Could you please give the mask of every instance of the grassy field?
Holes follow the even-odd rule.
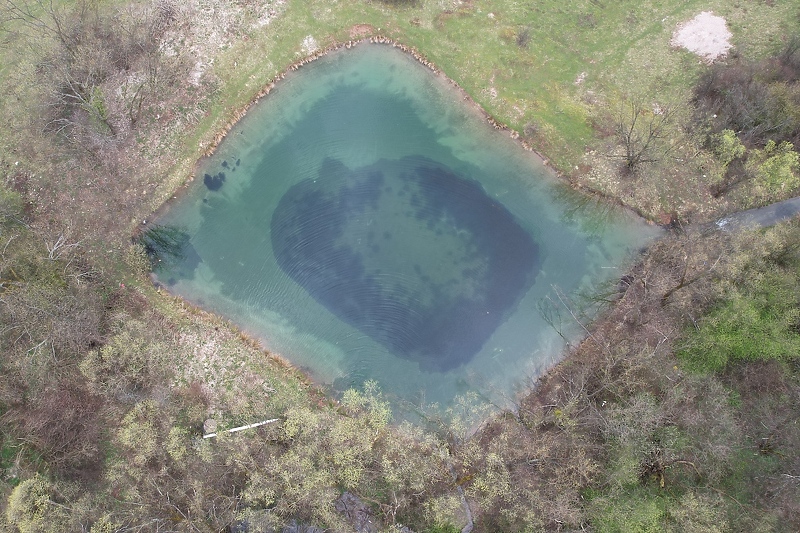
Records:
[[[526,5],[518,2],[420,2],[415,5],[394,7],[378,2],[295,2],[274,6],[279,15],[267,25],[256,29],[244,26],[220,41],[212,72],[217,84],[200,123],[172,141],[179,145],[180,161],[152,205],[157,205],[191,173],[192,164],[234,114],[285,67],[303,56],[302,41],[310,35],[322,46],[351,39],[350,28],[356,25],[371,25],[368,33],[385,35],[419,50],[460,86],[491,115],[520,133],[561,172],[573,176],[578,184],[618,197],[621,192],[616,172],[607,169],[606,153],[614,150],[603,145],[600,134],[616,107],[626,99],[635,98],[679,108],[678,117],[687,116],[692,85],[705,66],[697,56],[668,44],[676,25],[707,9],[728,19],[736,51],[756,58],[780,49],[788,31],[796,27],[795,6],[790,0],[755,6],[722,2],[564,2],[549,1]],[[627,202],[655,219],[660,212],[711,211],[717,208],[686,202],[680,193],[691,186],[706,187],[702,174],[709,161],[697,157],[697,149],[676,124],[673,137],[680,146],[645,183],[632,185],[646,192]],[[671,190],[675,166],[682,166],[680,190]],[[698,160],[687,165],[686,158]]]

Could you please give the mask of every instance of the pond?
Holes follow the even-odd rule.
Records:
[[[564,338],[578,337],[581,329],[571,321],[553,325],[555,294],[574,295],[620,277],[626,261],[660,232],[627,212],[602,206],[562,185],[542,162],[505,133],[494,129],[457,89],[406,54],[386,45],[364,45],[330,54],[287,76],[235,126],[213,155],[201,163],[198,176],[185,194],[166,209],[156,224],[171,231],[182,250],[174,257],[164,254],[155,275],[172,293],[228,318],[320,382],[340,391],[375,379],[396,405],[450,405],[457,396],[473,390],[502,405],[555,362],[564,349]]]

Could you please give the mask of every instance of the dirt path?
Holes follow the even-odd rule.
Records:
[[[724,231],[734,231],[747,228],[771,226],[781,222],[789,220],[800,215],[800,197],[797,197],[775,203],[764,207],[737,212],[720,219],[715,223],[718,228]]]

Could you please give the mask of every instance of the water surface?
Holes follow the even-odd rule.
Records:
[[[182,229],[182,259],[162,261],[156,276],[175,293],[230,318],[318,380],[340,390],[374,379],[397,402],[450,404],[455,396],[474,389],[502,404],[554,362],[567,337],[580,334],[575,324],[566,323],[556,332],[540,309],[555,288],[570,295],[619,276],[624,261],[658,232],[626,212],[611,213],[560,185],[535,156],[487,124],[453,87],[408,56],[388,46],[364,45],[324,57],[288,77],[234,128],[213,156],[204,162],[188,193],[168,209],[157,223]]]

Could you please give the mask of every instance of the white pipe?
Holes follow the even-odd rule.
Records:
[[[275,418],[255,423],[226,430],[223,432],[233,433],[253,428],[272,423],[279,421],[279,419]],[[202,436],[205,439],[215,437],[219,434],[215,431],[214,433],[210,433]]]

